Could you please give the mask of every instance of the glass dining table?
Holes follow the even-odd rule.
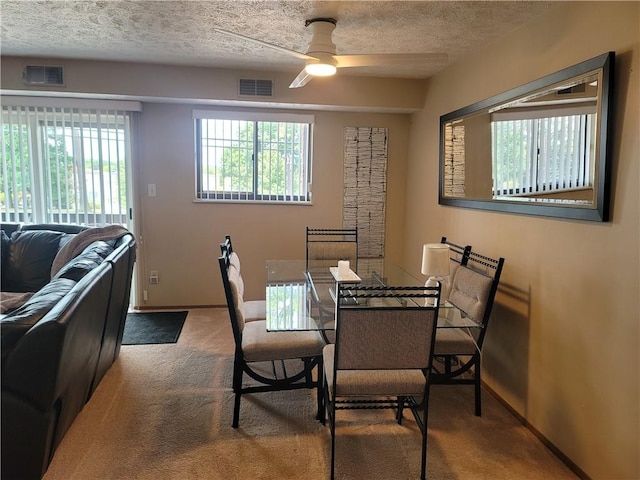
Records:
[[[266,290],[266,331],[305,331],[316,330],[323,331],[334,330],[337,292],[336,270],[329,267],[318,267],[307,271],[305,260],[268,260],[266,264],[267,273]],[[389,286],[408,287],[423,286],[425,282],[418,279],[397,265],[382,258],[358,259],[356,270],[358,279],[357,284],[361,286]],[[482,327],[454,305],[446,301],[440,301],[437,328],[464,328],[470,333]]]

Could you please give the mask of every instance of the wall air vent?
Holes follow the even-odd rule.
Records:
[[[241,78],[239,81],[239,95],[242,96],[273,97],[273,80],[255,79],[245,79]]]
[[[64,86],[63,67],[59,66],[41,66],[27,65],[23,72],[23,79],[26,85],[41,85],[60,86]]]

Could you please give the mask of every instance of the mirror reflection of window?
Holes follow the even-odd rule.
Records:
[[[559,85],[551,89],[516,102],[496,108],[491,114],[491,129],[493,198],[512,197],[535,197],[543,200],[568,198],[578,201],[587,201],[593,198],[598,78],[596,74],[568,83]]]
[[[504,119],[503,115],[495,114],[491,122],[492,138],[492,157],[494,181],[493,196],[498,197],[502,196],[537,195],[591,189],[593,180],[592,164],[593,166],[595,112],[534,118]]]

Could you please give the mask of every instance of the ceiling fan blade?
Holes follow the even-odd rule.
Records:
[[[290,88],[299,88],[305,85],[311,80],[312,76],[307,73],[305,69],[303,69],[292,82],[289,87]]]
[[[222,29],[217,28],[213,28],[214,31],[220,33],[238,38],[245,40],[273,49],[277,50],[283,53],[295,56],[301,59],[306,60],[313,59],[314,57],[283,47],[250,37],[230,31]]]
[[[365,54],[343,55],[334,55],[338,68],[353,67],[366,67],[395,65],[405,65],[431,63],[446,63],[449,56],[445,53],[425,53],[423,54]]]

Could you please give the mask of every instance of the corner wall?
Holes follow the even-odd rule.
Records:
[[[459,61],[428,81],[424,110],[412,115],[406,198],[405,263],[418,273],[422,243],[438,241],[442,235],[490,256],[502,256],[507,259],[483,351],[483,380],[591,479],[639,479],[640,373],[639,305],[640,281],[639,114],[640,3],[636,2],[567,2],[483,49]],[[439,116],[608,51],[616,52],[615,109],[613,141],[612,221],[597,223],[497,213],[438,205]]]

